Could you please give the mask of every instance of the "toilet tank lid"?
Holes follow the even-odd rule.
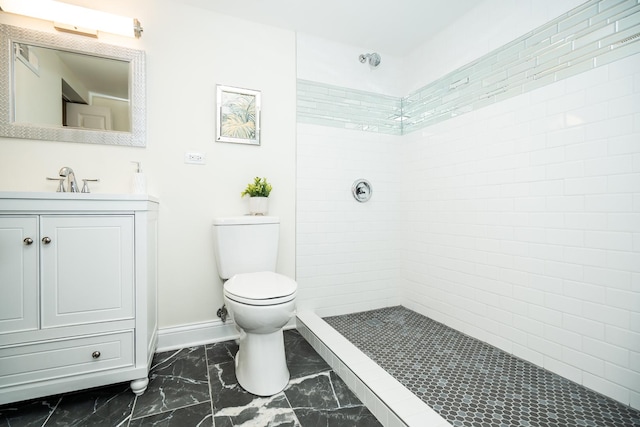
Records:
[[[262,224],[279,224],[279,217],[273,216],[251,215],[245,215],[243,216],[222,217],[214,218],[213,225],[239,225]]]
[[[244,273],[235,275],[225,283],[224,288],[229,293],[245,298],[259,300],[278,298],[293,294],[297,289],[297,282],[289,277],[273,272],[257,272],[253,273]]]

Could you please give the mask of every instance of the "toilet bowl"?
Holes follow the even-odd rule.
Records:
[[[294,316],[297,284],[293,279],[276,273],[279,236],[279,218],[271,216],[237,216],[214,218],[213,232],[216,264],[220,278],[224,279],[223,293],[225,304],[240,331],[239,350],[235,358],[236,376],[240,385],[248,392],[262,396],[269,396],[279,393],[288,384],[289,376],[286,361],[282,328]]]
[[[286,362],[283,333],[282,329],[295,314],[295,299],[297,291],[297,283],[288,277],[269,271],[236,274],[224,283],[224,300],[241,332],[238,352],[235,359],[236,375],[239,384],[248,392],[262,396],[270,396],[278,393],[286,387],[290,377]]]

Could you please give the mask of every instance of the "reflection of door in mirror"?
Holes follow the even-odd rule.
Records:
[[[34,124],[55,127],[70,127],[131,132],[131,115],[129,97],[129,62],[15,43],[14,78],[15,97],[14,122],[21,124]],[[31,63],[18,55],[21,51],[33,56],[37,62],[38,72],[34,71]]]
[[[111,116],[112,130],[119,131],[130,131],[131,128],[129,110],[130,112],[130,104],[128,100],[92,93],[90,95],[90,104],[96,106],[100,106],[109,108],[111,112]]]

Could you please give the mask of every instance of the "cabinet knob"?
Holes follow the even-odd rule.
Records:
[[[98,351],[94,351],[92,354],[92,358],[94,359],[98,359],[101,355],[102,354]]]
[[[28,237],[23,240],[23,241],[25,245],[29,245],[33,244],[33,239],[29,237]]]
[[[44,244],[48,244],[51,243],[51,238],[47,237],[43,237],[42,240],[42,241]]]

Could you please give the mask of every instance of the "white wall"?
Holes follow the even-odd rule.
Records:
[[[422,182],[422,190],[404,194],[406,226],[403,242],[403,303],[419,312],[636,408],[640,407],[640,249],[640,84],[640,55],[635,56],[431,127],[403,138],[405,182]]]
[[[298,280],[302,287],[300,301],[323,315],[357,311],[398,303],[391,293],[386,301],[385,287],[392,289],[397,282],[377,268],[376,261],[395,258],[394,249],[400,244],[401,302],[410,308],[636,408],[640,408],[640,190],[640,59],[638,55],[402,137],[385,137],[371,133],[298,125]],[[582,0],[510,2],[487,0],[404,60],[399,87],[375,80],[377,76],[357,76],[357,69],[345,60],[359,49],[313,41],[323,49],[324,64],[312,63],[313,51],[300,51],[312,43],[298,43],[299,78],[388,94],[405,95],[582,4]],[[373,204],[357,206],[348,193],[350,181],[362,175],[374,184]],[[358,226],[376,236],[373,246],[364,244],[356,231]],[[382,222],[399,216],[403,226],[399,236]],[[367,283],[361,280],[367,271],[382,281]],[[364,259],[363,269],[354,266],[353,259]],[[365,227],[371,214],[378,222]],[[388,273],[394,275],[396,266],[390,262]],[[374,255],[368,248],[386,248]]]
[[[472,9],[409,55],[404,59],[405,78],[404,95],[421,87],[445,75],[514,40],[532,30],[558,17],[581,4],[586,0],[522,0],[516,1],[494,0],[483,0]]]
[[[32,48],[29,53],[37,57],[38,68],[36,73],[20,60],[14,61],[14,77],[15,90],[17,94],[15,106],[15,122],[20,123],[36,123],[46,126],[60,126],[62,122],[62,94],[61,79],[74,83],[75,78],[66,66],[51,49]],[[86,92],[85,87],[75,87],[79,92],[82,88]]]
[[[313,125],[298,124],[297,245],[296,260],[299,286],[297,302],[299,308],[314,309],[321,316],[349,313],[400,304],[398,280],[399,273],[398,242],[400,226],[398,221],[400,137],[366,132],[331,128]],[[351,187],[354,181],[361,178],[367,179],[373,187],[372,199],[365,203],[356,202],[351,193]]]
[[[360,131],[339,129],[307,124],[299,124],[297,134],[297,232],[296,259],[298,286],[298,307],[314,309],[321,315],[332,315],[365,310],[399,304],[398,282],[399,266],[397,241],[399,186],[398,168],[400,137]],[[359,62],[358,55],[370,51],[299,33],[297,37],[297,78],[382,94],[400,96],[398,75],[401,61],[381,51],[382,63],[376,70]],[[358,178],[370,180],[374,190],[372,200],[366,203],[358,203],[351,194],[351,185]]]
[[[420,191],[407,190],[403,197],[406,226],[402,240],[403,304],[430,317],[627,404],[640,409],[640,215],[640,54],[439,124],[403,137],[403,183],[422,182]],[[488,1],[459,20],[463,24],[447,30],[413,54],[412,90],[478,57],[508,40],[501,40],[501,32],[484,31],[488,19],[509,17],[504,34],[522,35],[535,20],[539,26],[581,2],[508,2]]]
[[[55,187],[44,177],[54,176],[63,165],[73,167],[78,178],[100,178],[101,182],[92,186],[94,192],[129,193],[134,166],[130,161],[142,161],[149,184],[149,192],[160,198],[159,311],[161,327],[204,322],[216,319],[215,312],[223,303],[221,282],[216,272],[211,235],[211,219],[217,215],[245,214],[248,202],[240,198],[241,191],[254,176],[266,176],[273,184],[270,213],[281,217],[281,239],[278,270],[294,278],[295,271],[295,37],[293,33],[242,21],[167,0],[115,1],[98,3],[84,0],[84,4],[119,14],[138,17],[146,30],[140,40],[103,35],[101,41],[145,50],[147,63],[147,147],[143,149],[111,146],[8,139],[0,139],[0,191],[54,191]],[[263,97],[262,146],[255,146],[215,143],[215,84],[223,84],[261,90]],[[0,13],[1,22],[49,30],[49,26],[35,20]],[[206,166],[183,164],[184,151],[206,152]]]
[[[344,44],[324,39],[304,33],[297,33],[297,78],[381,94],[400,97],[406,94],[403,90],[404,82],[397,77],[403,72],[403,63],[402,59],[381,51],[377,52],[381,57],[381,64],[375,68],[371,68],[368,63],[360,63],[359,54],[373,53],[373,50]]]

